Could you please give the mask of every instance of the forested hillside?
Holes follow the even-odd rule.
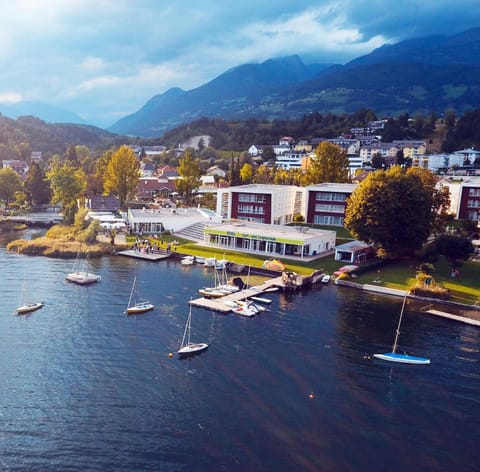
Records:
[[[0,115],[0,160],[9,159],[21,159],[27,161],[30,157],[31,152],[41,152],[47,158],[54,154],[64,154],[69,146],[84,145],[93,150],[105,150],[115,145],[119,145],[127,142],[128,138],[114,134],[93,126],[70,124],[49,124],[37,118],[29,116],[21,117],[15,120]]]

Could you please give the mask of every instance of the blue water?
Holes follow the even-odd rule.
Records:
[[[401,303],[399,299],[375,296],[331,284],[289,297],[277,293],[267,295],[274,300],[269,311],[250,320],[231,314],[226,316],[199,309],[193,311],[193,341],[211,343],[207,352],[185,361],[168,355],[178,349],[188,312],[187,301],[213,279],[209,269],[181,265],[171,260],[154,263],[114,257],[91,261],[103,280],[94,286],[84,287],[64,283],[64,275],[71,269],[72,261],[20,256],[0,250],[1,281],[0,352],[0,471],[185,471],[193,468],[202,471],[478,471],[480,359],[479,328],[423,315],[409,304],[405,313],[399,347],[413,354],[432,358],[431,366],[394,365],[370,358],[372,353],[390,351]],[[123,315],[135,273],[143,295],[157,305],[155,311],[131,318]],[[45,308],[26,316],[13,315],[25,277],[36,300],[45,300]]]

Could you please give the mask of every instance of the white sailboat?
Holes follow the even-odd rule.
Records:
[[[405,295],[396,331],[395,339],[393,344],[392,351],[388,353],[380,354],[373,354],[373,357],[383,360],[392,362],[412,364],[430,364],[430,359],[422,357],[412,356],[405,353],[401,354],[397,353],[396,350],[400,333],[400,327],[402,322],[403,314],[406,302],[406,295]]]
[[[66,279],[67,281],[81,285],[86,285],[91,284],[97,282],[101,280],[101,276],[97,274],[88,271],[89,264],[88,263],[88,255],[84,258],[82,258],[79,251],[75,260],[74,267],[74,271],[66,275]]]
[[[145,313],[154,309],[154,305],[147,301],[141,300],[143,301],[136,301],[138,291],[137,288],[137,279],[135,275],[134,279],[126,311],[126,314],[138,314]],[[133,298],[133,303],[132,301]]]
[[[26,298],[29,294],[28,293],[27,282],[27,278],[25,278],[22,288],[21,292],[19,305],[16,310],[17,315],[30,313],[39,309],[44,306],[44,302],[25,302]]]
[[[193,305],[189,304],[189,312],[182,339],[181,345],[178,351],[177,351],[180,357],[184,357],[196,354],[201,352],[207,349],[209,345],[206,343],[191,343],[191,330],[192,310],[192,306]]]

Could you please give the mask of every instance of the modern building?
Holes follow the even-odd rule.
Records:
[[[153,209],[135,209],[129,208],[127,218],[131,232],[135,234],[158,234],[164,231],[177,232],[189,227],[200,223],[206,225],[213,224],[217,224],[221,222],[221,218],[211,211],[206,209],[198,208],[172,209],[161,208]]]
[[[274,257],[283,257],[294,256],[302,258],[308,256],[315,256],[333,250],[335,246],[336,232],[328,230],[319,230],[301,226],[283,226],[253,223],[249,222],[226,222],[216,225],[210,225],[204,229],[204,243],[222,249],[228,249],[252,253],[259,253]]]
[[[312,185],[305,188],[306,195],[305,196],[306,205],[305,214],[307,223],[323,225],[343,226],[344,222],[345,212],[348,198],[352,192],[356,189],[357,184],[343,183],[321,183],[323,184]]]
[[[480,221],[480,178],[473,177],[464,179],[460,186],[460,195],[458,209],[458,218],[474,221]]]
[[[302,214],[303,189],[295,186],[277,185],[250,184],[248,185],[237,186],[218,189],[216,213],[226,220],[235,219],[267,224],[283,225],[292,222],[295,214]]]

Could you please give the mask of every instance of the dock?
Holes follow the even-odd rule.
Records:
[[[425,313],[426,313],[437,316],[450,319],[464,323],[473,325],[478,326],[480,326],[480,320],[478,319],[473,319],[460,316],[434,309],[430,309],[425,311]]]
[[[118,255],[125,256],[140,259],[153,261],[157,261],[169,258],[171,255],[171,253],[159,252],[155,252],[137,251],[130,249],[126,250],[120,251],[116,254]]]
[[[274,287],[284,287],[284,283],[281,276],[270,279],[259,285],[255,286],[218,298],[205,298],[203,297],[189,301],[193,306],[225,314],[233,310],[233,309],[224,302],[228,301],[235,302],[244,300],[252,296],[257,296],[264,293],[268,289]]]

